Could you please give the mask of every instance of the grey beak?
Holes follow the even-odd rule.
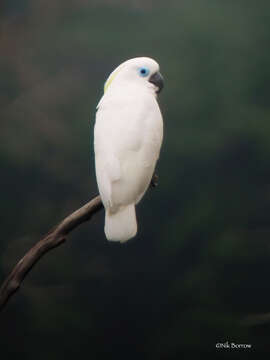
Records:
[[[164,87],[164,83],[162,75],[161,76],[160,72],[157,72],[155,73],[149,78],[149,82],[154,84],[154,85],[159,88],[158,89],[157,93],[159,93],[162,89]]]

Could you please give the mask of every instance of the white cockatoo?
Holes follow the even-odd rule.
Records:
[[[105,233],[108,240],[124,242],[135,236],[137,232],[137,225],[135,209],[135,205],[140,201],[150,184],[159,155],[163,136],[163,119],[156,98],[163,86],[163,79],[159,71],[159,64],[149,57],[138,57],[126,61],[119,66],[111,73],[104,86],[104,94],[97,107],[96,120],[94,132],[95,167],[98,187],[105,210]]]

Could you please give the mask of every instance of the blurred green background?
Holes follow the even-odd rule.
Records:
[[[7,0],[0,3],[0,71],[1,211],[0,276],[1,283],[12,267],[37,240],[62,218],[92,198],[97,192],[94,170],[93,131],[96,104],[102,95],[103,85],[108,75],[119,63],[136,56],[151,56],[159,62],[166,86],[160,96],[160,105],[164,116],[165,136],[158,168],[159,184],[158,189],[149,191],[138,207],[139,232],[137,237],[124,245],[107,243],[103,230],[103,212],[71,234],[66,244],[54,250],[42,259],[25,280],[22,287],[0,315],[0,334],[1,358],[26,360],[71,359],[75,356],[88,359],[162,359],[199,358],[198,354],[208,354],[209,359],[229,355],[234,358],[246,357],[248,350],[216,350],[216,343],[229,342],[252,344],[253,353],[269,353],[270,325],[242,326],[239,321],[248,315],[270,311],[270,87],[270,1],[233,0],[127,1],[55,0]]]

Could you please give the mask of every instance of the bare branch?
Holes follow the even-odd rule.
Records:
[[[59,246],[65,241],[68,234],[77,227],[84,222],[89,221],[94,214],[100,211],[103,207],[100,196],[97,196],[83,206],[68,216],[55,227],[50,230],[49,233],[36,243],[15,266],[2,285],[0,289],[0,311],[2,310],[10,298],[19,288],[25,277],[42,256],[52,249]],[[149,187],[156,187],[158,184],[158,176],[154,173]]]
[[[68,216],[60,223],[55,227],[44,237],[33,246],[17,264],[1,286],[0,291],[0,311],[4,307],[10,298],[19,288],[26,275],[42,256],[52,249],[59,246],[65,241],[68,234],[77,227],[84,222],[89,221],[94,214],[100,211],[103,207],[100,196],[97,196],[80,208]]]

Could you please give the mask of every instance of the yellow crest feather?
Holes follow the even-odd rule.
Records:
[[[106,92],[108,88],[111,84],[114,79],[119,71],[119,70],[115,71],[109,76],[109,77],[105,83],[104,88],[104,93]]]

